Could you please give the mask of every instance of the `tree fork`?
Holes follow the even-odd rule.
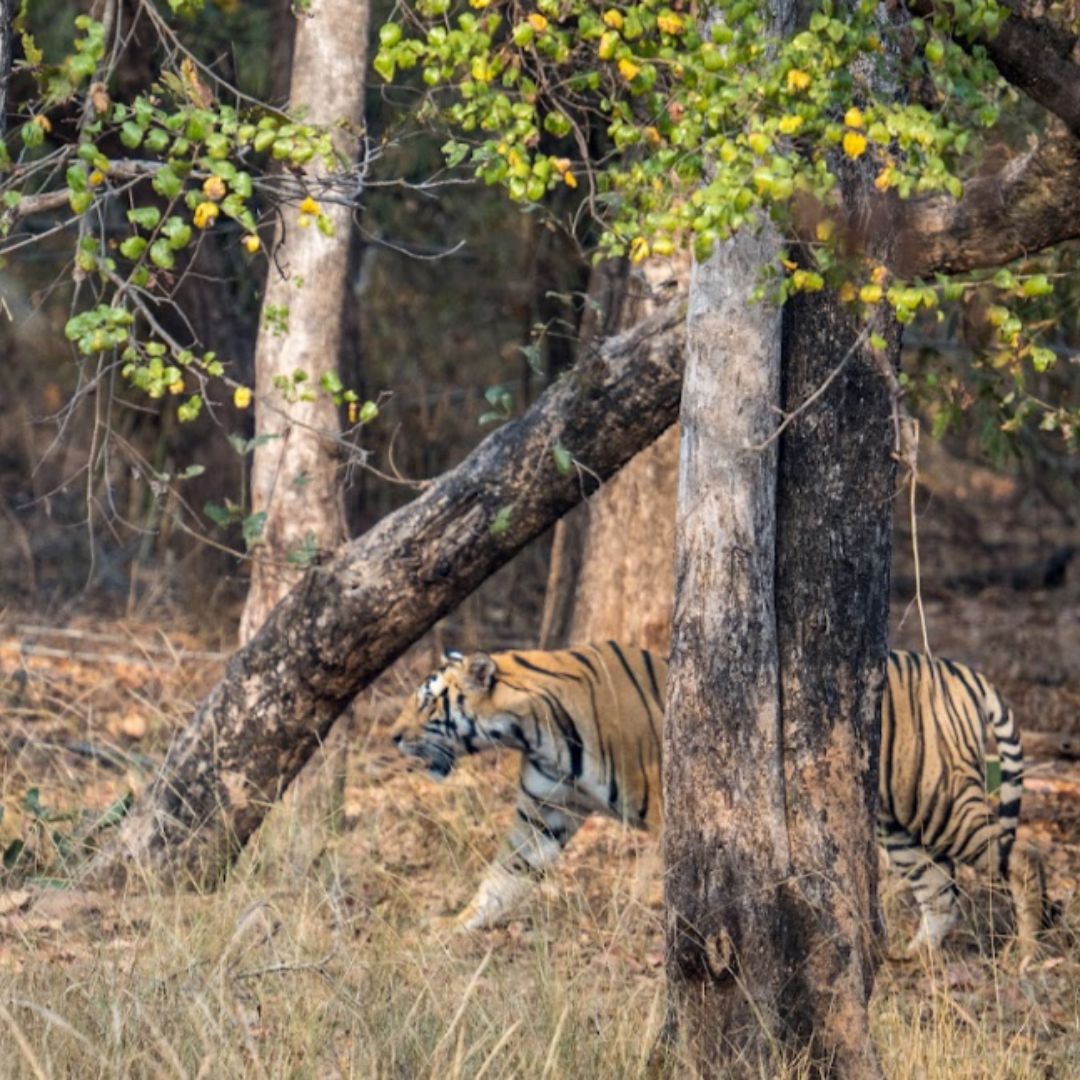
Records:
[[[201,704],[189,726],[174,741],[160,771],[110,843],[85,869],[84,884],[92,886],[138,885],[144,875],[202,888],[216,883],[355,695],[494,571],[581,499],[593,476],[607,478],[675,421],[679,406],[685,338],[685,303],[679,298],[636,327],[592,350],[518,419],[492,433],[460,465],[433,482],[414,500],[315,568],[280,602],[256,636],[232,657],[220,682]],[[560,444],[584,467],[560,473],[552,451]]]

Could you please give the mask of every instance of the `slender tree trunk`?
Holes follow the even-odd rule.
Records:
[[[747,1072],[768,1065],[767,1038],[781,1027],[780,1007],[788,972],[774,953],[785,931],[777,894],[792,870],[786,825],[778,649],[773,590],[775,555],[776,441],[756,450],[774,432],[780,395],[781,315],[774,306],[749,304],[760,268],[775,257],[777,241],[771,230],[757,238],[746,231],[693,271],[688,329],[688,354],[682,406],[675,572],[675,615],[665,728],[663,766],[665,887],[668,923],[669,1039],[677,1028],[698,1068],[707,1075],[747,1054]]]
[[[296,552],[332,552],[346,537],[334,439],[341,431],[336,405],[318,389],[322,375],[337,371],[353,206],[325,201],[319,204],[334,226],[330,238],[314,227],[299,228],[299,213],[278,223],[264,300],[255,361],[256,435],[272,437],[255,447],[251,476],[252,514],[266,514],[240,629],[241,642],[251,638],[280,598],[302,577],[302,570],[288,561]],[[335,133],[336,147],[346,162],[357,159],[357,135],[363,120],[368,4],[354,0],[317,0],[297,18],[290,89],[290,107],[312,122],[328,126],[345,122]],[[307,373],[305,388],[315,389],[315,400],[289,404],[275,388],[275,379],[290,382],[297,369]],[[302,178],[317,193],[321,170],[312,163]],[[287,310],[287,330],[281,334],[279,320],[266,318],[270,309]]]
[[[685,341],[685,305],[675,301],[647,322],[594,350],[544,393],[522,417],[496,430],[460,465],[433,483],[417,498],[308,572],[303,582],[281,602],[255,637],[232,657],[222,679],[172,746],[161,770],[110,843],[86,869],[86,884],[138,884],[145,875],[211,887],[221,876],[354,696],[432,625],[580,499],[593,474],[603,481],[674,422],[678,409]],[[558,442],[589,469],[585,477],[559,471],[550,449]]]
[[[8,87],[12,66],[11,22],[15,6],[15,0],[0,0],[0,138],[6,134],[7,126],[7,109]]]
[[[611,639],[633,642],[666,655],[670,644],[678,432],[672,429],[641,453],[585,503],[556,525],[540,640],[544,648]],[[581,331],[582,343],[629,326],[650,314],[670,288],[685,290],[689,274],[689,259],[653,263],[631,273],[625,263],[603,263],[594,269],[590,286],[590,301]]]

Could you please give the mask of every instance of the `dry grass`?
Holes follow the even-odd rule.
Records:
[[[663,1016],[663,933],[655,841],[607,822],[592,821],[579,833],[554,879],[508,927],[475,937],[447,938],[437,921],[464,905],[509,822],[515,786],[510,761],[474,759],[441,786],[406,768],[385,739],[389,718],[413,675],[406,669],[368,692],[353,719],[344,800],[334,797],[332,753],[272,814],[224,889],[207,896],[75,897],[60,888],[29,912],[14,909],[19,895],[0,896],[0,1075],[7,1077],[641,1077]],[[156,759],[219,668],[190,638],[187,656],[146,646],[156,636],[113,627],[112,660],[79,658],[101,642],[39,639],[36,654],[0,639],[0,705],[5,711],[0,846],[19,836],[29,843],[19,875],[55,869],[59,848],[53,833],[71,833],[144,776],[139,758]],[[1003,904],[973,884],[966,921],[936,965],[883,964],[873,1005],[874,1029],[887,1075],[898,1078],[1071,1077],[1080,1075],[1080,943],[1066,931],[1057,932],[1044,957],[1022,969],[993,928]],[[1025,830],[1050,856],[1052,891],[1061,898],[1075,894],[1080,871],[1080,800],[1050,787],[1025,803]],[[892,948],[898,951],[915,922],[909,901],[894,891],[885,897]],[[24,807],[31,786],[47,808],[76,815],[43,822]],[[118,765],[70,751],[79,740],[126,755]],[[1080,926],[1080,909],[1074,900],[1065,925]],[[687,1074],[676,1057],[670,1073]]]
[[[555,880],[508,928],[469,938],[446,938],[432,921],[464,904],[508,819],[514,787],[508,768],[491,760],[474,760],[442,786],[407,770],[384,749],[382,724],[350,756],[344,827],[334,831],[329,766],[276,810],[224,889],[208,896],[99,897],[77,905],[62,891],[42,910],[0,915],[0,1072],[11,1077],[197,1076],[642,1077],[663,1011],[662,932],[654,842],[606,822],[589,823],[576,840]],[[873,1005],[876,1037],[889,1076],[935,1078],[1076,1076],[1080,1072],[1080,951],[1061,934],[1052,953],[1018,975],[1010,955],[991,956],[986,918],[957,936],[942,962],[930,968],[885,964]],[[896,943],[912,926],[907,903],[893,896],[887,905]],[[43,785],[41,798],[59,800],[60,788]],[[985,911],[987,897],[973,897],[974,911]]]

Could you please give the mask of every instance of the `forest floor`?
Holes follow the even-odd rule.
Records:
[[[53,627],[0,611],[0,789],[4,810],[0,826],[0,1071],[4,1076],[641,1077],[663,1016],[663,931],[657,842],[607,821],[586,824],[551,879],[507,927],[480,935],[447,938],[437,921],[465,904],[509,821],[514,794],[513,761],[487,758],[468,761],[443,785],[407,768],[386,739],[397,707],[433,658],[424,643],[365,693],[317,760],[267,821],[223,889],[209,895],[88,896],[63,887],[63,868],[100,837],[161,759],[172,735],[219,673],[224,660],[193,620],[154,624],[84,618]],[[1064,903],[1064,919],[1032,962],[1020,963],[1007,938],[1007,902],[965,876],[965,918],[936,961],[883,960],[872,1005],[875,1034],[887,1076],[897,1078],[1080,1077],[1080,763],[1031,754],[1021,832],[1046,854],[1052,895]],[[1078,534],[1015,480],[945,460],[929,461],[919,529],[926,622],[932,648],[985,670],[1012,701],[1026,731],[1080,734],[1080,567],[1054,588],[1017,589],[976,579],[1037,564]],[[915,913],[902,887],[883,880],[890,955],[899,955],[915,925]],[[919,647],[922,624],[895,595],[896,644]],[[911,574],[910,540],[900,515],[895,569],[902,593]],[[29,907],[31,886],[47,894]]]

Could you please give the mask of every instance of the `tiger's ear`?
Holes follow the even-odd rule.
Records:
[[[488,653],[480,652],[469,657],[466,667],[465,683],[469,688],[489,692],[493,689],[496,679],[496,666],[494,661]]]

